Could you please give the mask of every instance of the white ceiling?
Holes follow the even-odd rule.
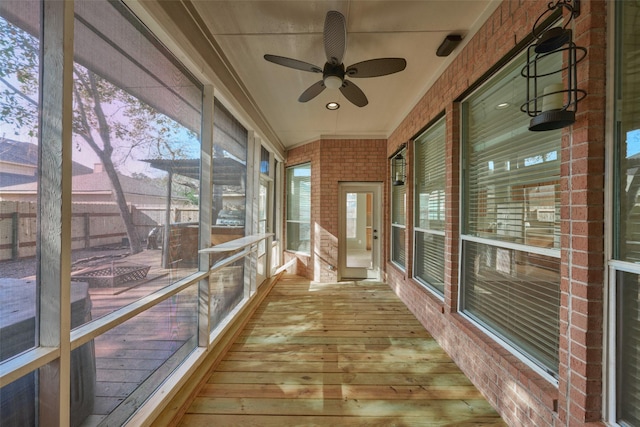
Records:
[[[222,1],[192,0],[193,5],[259,109],[283,145],[288,148],[324,137],[385,138],[393,131],[470,37],[499,3],[494,0],[451,0],[445,1],[301,0],[279,1],[249,0]],[[325,16],[328,10],[337,10],[345,16],[347,24],[347,45],[344,61],[345,66],[365,60],[384,57],[404,57],[408,65],[403,72],[381,77],[353,79],[368,97],[369,104],[361,108],[353,105],[337,90],[327,89],[306,104],[296,101],[304,90],[321,79],[321,75],[283,67],[264,60],[265,53],[296,59],[322,67],[326,61],[322,34]],[[463,35],[463,43],[447,58],[436,57],[436,50],[447,34]],[[331,101],[337,101],[342,106],[336,111],[329,111],[324,106]]]

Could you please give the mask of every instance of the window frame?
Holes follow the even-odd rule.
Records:
[[[461,122],[461,144],[460,155],[461,163],[460,186],[460,243],[459,264],[460,290],[458,294],[458,304],[461,315],[470,321],[491,338],[547,380],[554,384],[558,384],[558,373],[554,372],[520,348],[506,336],[502,336],[502,334],[465,309],[465,301],[466,278],[465,264],[468,254],[468,244],[480,244],[499,249],[504,249],[515,253],[530,253],[559,260],[561,255],[559,248],[538,247],[516,242],[503,241],[487,236],[474,235],[469,232],[470,198],[470,190],[469,179],[470,175],[469,154],[471,143],[469,139],[469,101],[475,96],[507,76],[507,71],[511,67],[522,68],[514,65],[526,58],[526,51],[521,51],[495,71],[493,75],[465,96],[461,101],[460,116]],[[560,155],[561,139],[558,137],[558,158]],[[559,226],[555,231],[559,242]],[[560,176],[560,167],[558,162],[558,180]],[[558,279],[558,293],[560,286],[560,280]],[[559,209],[557,205],[556,210],[559,215]],[[561,307],[558,303],[558,312]]]
[[[393,177],[395,159],[399,156],[403,156],[406,162],[407,156],[407,147],[404,143],[395,154],[390,158],[389,167],[391,180],[390,187],[390,237],[390,259],[391,263],[403,271],[406,271],[406,265],[407,261],[406,256],[407,249],[406,240],[407,227],[406,223],[407,209],[407,188],[408,182],[406,174],[406,163],[405,164],[405,171],[404,184],[397,186],[393,185],[394,175]],[[394,205],[395,196],[401,187],[403,191],[397,194],[404,195],[402,205],[400,208],[403,222],[395,222],[394,213],[395,203]],[[402,251],[396,249],[395,241],[396,233],[402,237]]]
[[[313,169],[310,161],[305,163],[299,164],[287,167],[285,171],[286,194],[285,221],[285,250],[291,252],[307,255],[311,256],[311,240],[313,234],[310,229],[311,225],[311,189],[313,177]],[[307,220],[297,218],[295,219],[291,219],[290,206],[290,191],[291,187],[290,174],[293,174],[296,169],[309,169],[309,191],[308,195],[309,219]],[[290,244],[289,237],[291,236],[289,232],[290,224],[296,224],[303,225],[308,224],[310,232],[309,239],[309,250],[307,251],[299,249],[299,245],[297,248],[290,248]],[[300,203],[298,203],[298,209],[300,209]]]
[[[609,219],[605,221],[605,232],[607,237],[605,245],[608,267],[605,271],[608,276],[605,281],[607,301],[605,336],[604,366],[606,367],[605,376],[605,421],[613,425],[628,425],[621,418],[621,404],[619,396],[622,387],[621,380],[625,375],[621,361],[623,356],[620,348],[622,336],[620,332],[623,313],[621,306],[621,299],[624,283],[618,277],[629,274],[640,277],[640,266],[626,255],[621,246],[624,242],[625,226],[622,226],[622,204],[626,194],[621,190],[623,178],[628,175],[628,169],[623,169],[622,159],[623,123],[623,95],[628,93],[623,84],[623,67],[624,61],[622,57],[625,47],[623,40],[624,20],[628,15],[623,6],[627,2],[611,2],[608,7],[609,23],[613,29],[608,38],[607,61],[612,83],[607,85],[607,99],[612,101],[606,106],[611,118],[607,123],[607,151],[614,154],[607,158],[607,170],[611,172],[605,177],[606,187],[606,202],[605,213]]]
[[[413,232],[414,236],[413,261],[413,278],[440,299],[444,300],[444,244],[445,232],[444,228],[446,221],[446,189],[444,183],[446,179],[446,118],[443,113],[443,116],[437,119],[419,136],[414,141],[413,147],[414,161],[413,205],[414,223]],[[437,190],[442,191],[442,196],[438,198],[437,221],[442,221],[442,227],[433,228],[429,227],[425,228],[420,226],[419,216],[421,207],[418,190],[418,170],[428,167],[425,165],[419,165],[418,147],[422,144],[421,139],[431,138],[434,134],[439,135],[440,131],[443,133],[442,140],[442,146],[436,147],[442,150],[442,174],[443,186]],[[438,260],[442,268],[442,282],[437,285],[417,275],[419,259],[418,257],[420,238],[425,235],[430,235],[443,240],[442,245],[443,245],[442,258]],[[424,141],[424,144],[433,145],[434,141]],[[422,267],[426,270],[426,265]],[[439,205],[442,200],[442,206]]]

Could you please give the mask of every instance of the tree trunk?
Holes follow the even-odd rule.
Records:
[[[131,254],[135,254],[142,251],[142,246],[134,225],[132,215],[129,210],[119,178],[111,157],[113,151],[113,147],[111,141],[110,126],[103,110],[96,78],[92,71],[87,74],[88,82],[82,83],[92,96],[94,101],[93,107],[98,123],[98,130],[104,147],[101,150],[91,135],[91,127],[88,123],[84,106],[81,101],[78,104],[85,130],[85,134],[84,138],[99,157],[108,176],[113,190],[113,196],[121,214],[129,242]],[[77,73],[79,81],[82,81],[81,73]]]
[[[104,169],[109,177],[113,191],[113,196],[120,211],[121,217],[124,223],[129,243],[131,254],[135,254],[142,251],[142,245],[135,227],[131,213],[128,207],[124,193],[114,166],[110,158],[102,158]]]

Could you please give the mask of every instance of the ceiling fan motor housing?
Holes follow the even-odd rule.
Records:
[[[363,78],[384,76],[404,70],[407,62],[402,58],[380,58],[363,61],[353,64],[346,68],[342,61],[346,46],[346,22],[343,14],[337,11],[329,11],[326,16],[323,34],[323,40],[327,61],[322,69],[312,64],[295,59],[275,55],[265,54],[264,59],[279,65],[307,72],[318,73],[322,72],[323,78],[310,86],[298,98],[298,102],[307,102],[317,96],[327,88],[332,89],[339,89],[342,95],[353,104],[359,107],[365,107],[368,103],[367,97],[359,87],[350,80],[345,80],[345,76],[352,78]]]
[[[326,87],[330,89],[337,89],[342,87],[344,79],[345,73],[345,68],[343,64],[334,65],[328,62],[324,64],[323,75],[323,80]]]

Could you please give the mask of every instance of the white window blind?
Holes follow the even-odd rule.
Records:
[[[298,166],[287,168],[287,250],[301,252],[310,254],[310,233],[311,211],[311,164],[306,164]]]
[[[432,288],[442,296],[444,289],[444,240],[445,204],[445,120],[441,119],[415,141],[414,147],[415,169],[415,193],[414,202],[415,228],[414,275],[421,282]]]
[[[401,268],[405,268],[406,258],[405,236],[406,218],[406,176],[405,179],[405,185],[391,186],[391,221],[392,219],[391,235],[392,242],[391,249],[391,260]],[[406,149],[397,153],[406,159]],[[391,158],[391,164],[393,164],[394,158]]]
[[[559,235],[560,219],[560,191],[559,187],[560,167],[560,145],[561,131],[532,132],[528,130],[529,117],[519,110],[519,106],[524,102],[526,89],[524,79],[519,72],[525,60],[520,60],[505,70],[498,81],[484,88],[463,104],[465,116],[467,181],[466,185],[467,209],[466,234],[548,248],[559,248],[559,239],[554,237]]]
[[[558,375],[559,312],[560,294],[559,255],[550,255],[549,249],[560,248],[560,195],[559,191],[561,131],[528,132],[529,117],[518,109],[526,97],[526,83],[520,72],[525,60],[522,56],[508,66],[463,103],[464,194],[462,304],[463,311],[509,344],[516,351],[552,375]],[[530,250],[513,250],[514,245],[526,245]],[[549,64],[545,67],[561,67],[561,64]],[[552,83],[548,80],[542,82],[543,86]]]

